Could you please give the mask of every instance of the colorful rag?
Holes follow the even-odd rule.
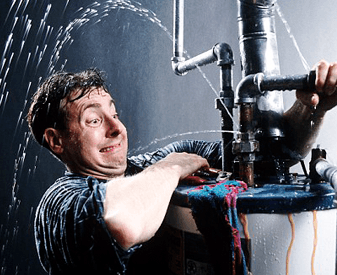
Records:
[[[216,274],[247,275],[247,269],[244,254],[242,253],[240,237],[238,227],[238,216],[236,206],[236,199],[238,194],[247,190],[247,184],[241,181],[224,181],[216,184],[199,186],[188,193],[188,198],[191,205],[192,213],[199,231],[200,231],[204,238],[211,258],[215,273]]]

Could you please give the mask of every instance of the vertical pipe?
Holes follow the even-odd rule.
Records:
[[[252,98],[253,110],[253,119],[252,123],[253,129],[253,136],[245,132],[243,128],[240,129],[246,139],[237,142],[237,144],[241,144],[237,150],[241,150],[238,157],[240,168],[244,173],[248,179],[253,179],[253,172],[262,179],[272,179],[279,182],[288,171],[284,165],[279,166],[279,163],[283,164],[282,156],[282,141],[284,137],[284,128],[282,123],[283,111],[283,100],[281,91],[269,91],[261,95]],[[275,5],[278,0],[237,0],[238,6],[238,16],[239,42],[242,72],[242,76],[245,77],[262,73],[266,76],[280,75],[278,52],[275,24]],[[250,86],[245,88],[249,94]],[[244,108],[244,104],[240,104],[239,108]],[[258,157],[255,156],[255,152],[258,152]]]
[[[223,103],[217,102],[216,107],[218,109],[221,111],[221,119],[222,141],[222,172],[232,171],[232,162],[234,158],[233,156],[232,149],[233,133],[227,132],[233,130],[233,122],[232,120],[233,116],[234,98],[234,94],[232,90],[232,71],[231,66],[226,65],[221,66],[220,75],[220,83],[221,87],[220,96],[217,101],[221,100]]]
[[[183,56],[184,52],[184,0],[174,0],[174,7],[173,16],[174,20],[173,29],[173,56],[172,60],[177,62],[185,60]]]
[[[267,0],[263,1],[249,0],[239,0],[239,13],[238,17],[239,29],[239,38],[240,50],[242,61],[242,70],[243,76],[260,72],[262,72],[266,75],[275,74],[279,74],[279,62],[275,28],[274,7],[276,0]],[[262,4],[258,2],[264,2]]]
[[[276,0],[238,0],[238,13],[239,41],[243,77],[261,72],[265,75],[279,75],[280,73],[277,43],[275,25],[275,7]],[[267,137],[280,137],[284,136],[283,132],[283,128],[281,124],[281,119],[283,112],[283,102],[282,93],[278,91],[266,92],[263,96],[258,97],[255,111],[259,125],[257,126],[262,129],[262,134]]]
[[[238,138],[233,144],[233,150],[237,155],[237,159],[239,166],[238,172],[239,174],[239,178],[245,182],[251,187],[254,187],[254,168],[255,154],[259,149],[259,143],[255,140],[253,131],[254,131],[253,119],[254,109],[254,104],[250,103],[241,104],[240,109],[240,115],[241,133],[238,134]]]
[[[234,61],[232,49],[227,43],[222,43],[218,44],[214,47],[214,52],[217,57],[217,64],[220,68],[220,96],[216,100],[216,107],[221,113],[222,146],[222,168],[223,176],[225,176],[225,172],[232,171],[232,165],[234,157],[232,151],[233,133],[228,132],[233,130],[233,120],[232,122],[233,114],[234,102],[233,79],[233,69]]]

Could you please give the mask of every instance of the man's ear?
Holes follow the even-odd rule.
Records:
[[[59,131],[53,128],[47,128],[46,130],[45,128],[44,137],[45,141],[47,142],[50,148],[56,155],[60,155],[63,151],[63,148],[62,137]]]

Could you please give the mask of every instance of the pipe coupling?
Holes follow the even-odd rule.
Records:
[[[184,59],[186,58],[182,57],[175,56],[171,58],[171,63],[172,69],[176,75],[182,76],[187,74],[187,73],[186,69],[185,71],[180,71],[178,67],[180,67],[178,66],[186,60]]]
[[[256,102],[256,96],[264,94],[261,90],[261,82],[263,81],[264,75],[263,73],[258,73],[256,74],[252,74],[245,77],[240,81],[237,87],[236,92],[236,103],[239,104],[248,103],[252,103]]]
[[[259,142],[254,138],[254,134],[249,132],[245,132],[243,133],[239,133],[237,134],[237,138],[234,142],[233,140],[232,149],[234,154],[253,153],[259,151]]]

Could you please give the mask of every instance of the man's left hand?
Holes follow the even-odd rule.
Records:
[[[301,90],[297,90],[296,93],[297,98],[305,105],[309,107],[316,107],[317,110],[325,112],[331,109],[337,105],[337,61],[329,64],[326,60],[322,60],[316,64],[314,68],[316,72],[316,79],[315,83],[316,87],[316,91],[312,92]]]

